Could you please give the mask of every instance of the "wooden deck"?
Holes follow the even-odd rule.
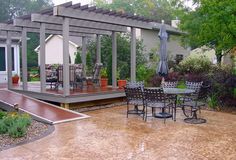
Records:
[[[41,93],[40,90],[40,84],[36,82],[32,82],[34,83],[28,83],[28,91],[23,91],[21,85],[14,85],[12,90],[25,95],[35,98],[48,101],[60,103],[73,103],[88,102],[98,100],[110,99],[117,98],[121,98],[125,96],[124,90],[123,89],[113,88],[109,86],[105,88],[97,87],[90,87],[84,86],[83,90],[77,89],[75,90],[71,89],[70,91],[70,95],[66,96],[63,95],[63,93],[62,89],[54,90],[56,89],[50,89],[50,87],[47,88],[45,93]]]
[[[2,108],[8,110],[13,110],[13,108],[14,104],[18,104],[19,110],[20,111],[25,112],[31,115],[36,119],[47,122],[48,123],[55,124],[59,123],[64,122],[85,118],[89,117],[83,114],[64,109],[54,105],[29,97],[26,96],[21,94],[15,93],[15,92],[2,89],[1,91],[0,89],[0,103]]]

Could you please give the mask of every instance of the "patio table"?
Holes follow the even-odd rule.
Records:
[[[191,94],[195,92],[195,90],[189,89],[172,88],[163,88],[164,94],[168,95],[172,95],[175,96],[175,104],[174,102],[175,108],[175,115],[176,113],[177,97],[179,95],[186,95]],[[160,118],[171,118],[173,115],[169,113],[166,113],[164,109],[161,110],[163,111],[155,115],[155,117]],[[150,87],[147,89],[160,89],[160,87]],[[176,121],[176,117],[174,117],[175,122]]]

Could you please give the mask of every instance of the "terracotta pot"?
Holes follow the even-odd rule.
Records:
[[[125,80],[118,80],[118,85],[119,89],[123,89],[126,85],[127,81]]]
[[[12,76],[12,83],[14,84],[18,84],[19,80],[19,77],[18,76],[14,76],[13,78]]]
[[[108,79],[106,78],[101,78],[101,87],[107,87],[108,85]]]

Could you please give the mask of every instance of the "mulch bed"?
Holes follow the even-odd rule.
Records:
[[[34,120],[32,120],[32,122],[30,126],[28,128],[27,133],[24,137],[18,138],[11,138],[9,135],[5,134],[1,134],[0,137],[0,151],[14,147],[20,145],[24,144],[37,140],[46,136],[53,132],[55,128],[54,127],[53,125],[47,124]]]

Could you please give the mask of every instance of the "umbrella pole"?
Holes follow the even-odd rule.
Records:
[[[165,82],[165,78],[163,77],[162,76],[161,85],[162,86],[163,86]]]

